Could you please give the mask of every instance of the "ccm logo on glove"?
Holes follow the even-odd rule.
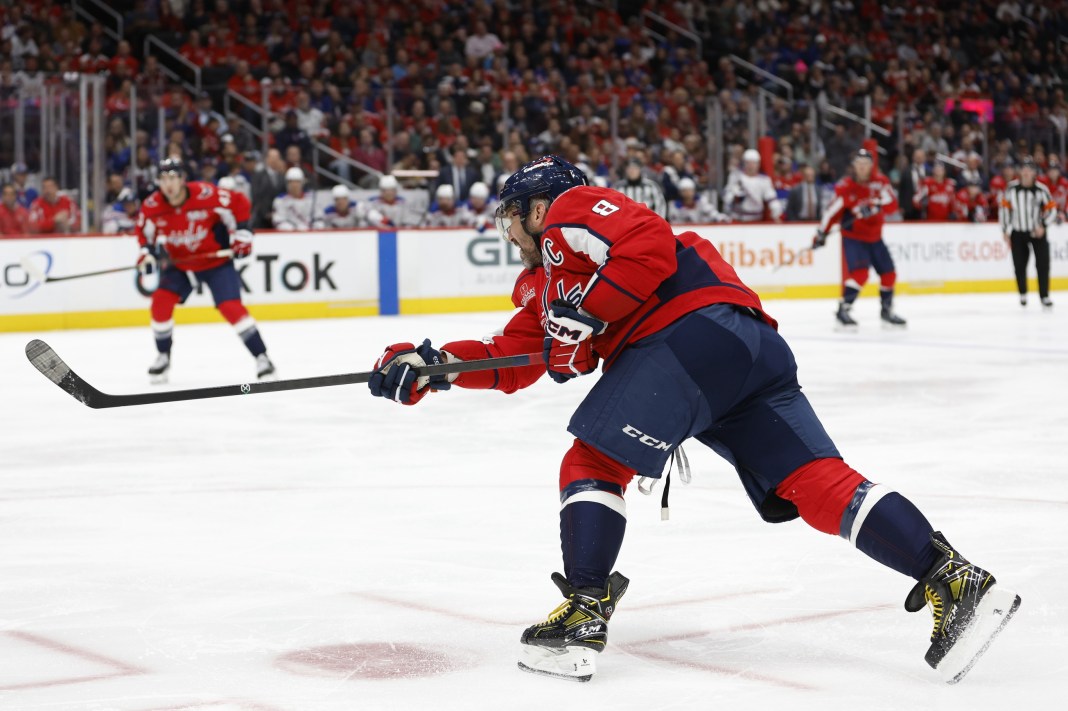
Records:
[[[547,333],[544,340],[543,353],[548,374],[555,382],[562,383],[575,377],[593,372],[597,367],[599,359],[592,347],[592,336],[599,335],[605,331],[607,324],[563,299],[553,301],[547,313],[546,328]]]

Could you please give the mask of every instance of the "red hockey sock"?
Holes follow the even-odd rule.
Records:
[[[218,310],[225,319],[232,325],[236,325],[243,319],[250,316],[247,310],[240,300],[235,299],[222,302],[217,306]]]
[[[561,465],[560,476],[560,488],[562,492],[570,485],[578,481],[587,480],[596,480],[618,487],[621,496],[625,492],[627,486],[636,473],[636,471],[595,449],[581,440],[575,439],[571,448],[565,455]]]
[[[792,502],[797,508],[802,519],[812,527],[822,532],[834,535],[840,535],[843,514],[850,503],[858,486],[867,481],[864,477],[837,458],[823,458],[802,466],[787,477],[776,489],[776,495]]]
[[[180,301],[179,295],[166,289],[161,288],[153,292],[150,309],[151,321],[158,323],[165,323],[171,320],[176,306]]]

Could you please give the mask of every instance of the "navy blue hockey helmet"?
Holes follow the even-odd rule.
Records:
[[[524,219],[531,209],[531,200],[538,198],[546,198],[551,201],[572,187],[588,185],[589,183],[583,171],[567,161],[555,155],[547,155],[528,163],[508,178],[500,192],[500,201],[496,211],[496,224],[501,237],[507,240],[507,229],[510,222],[509,212],[516,208],[520,220]],[[541,235],[530,235],[536,238]]]

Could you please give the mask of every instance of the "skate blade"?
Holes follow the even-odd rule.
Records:
[[[165,372],[157,375],[150,375],[149,380],[150,384],[155,385],[164,385],[169,383],[169,373]]]
[[[518,667],[524,671],[579,682],[589,682],[596,670],[595,651],[582,647],[548,648],[523,644]]]
[[[834,331],[841,333],[857,333],[859,330],[859,324],[847,325],[839,323],[835,323]]]
[[[907,324],[895,324],[889,323],[885,321],[881,321],[882,326],[883,330],[892,331],[898,331],[903,330],[907,328]]]
[[[981,599],[972,622],[967,629],[941,661],[936,668],[946,683],[954,684],[962,680],[1014,615],[1021,603],[1021,597],[1014,592],[996,585]]]
[[[258,376],[258,382],[275,382],[279,380],[278,375],[276,370],[272,372],[262,376]]]

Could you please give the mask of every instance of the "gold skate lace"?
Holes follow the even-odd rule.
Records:
[[[932,641],[940,633],[943,620],[944,604],[942,597],[928,584],[925,588],[925,599],[931,610],[934,618],[933,629],[931,635]]]
[[[572,600],[565,600],[550,613],[547,619],[543,624],[552,624],[560,620],[568,610]]]

